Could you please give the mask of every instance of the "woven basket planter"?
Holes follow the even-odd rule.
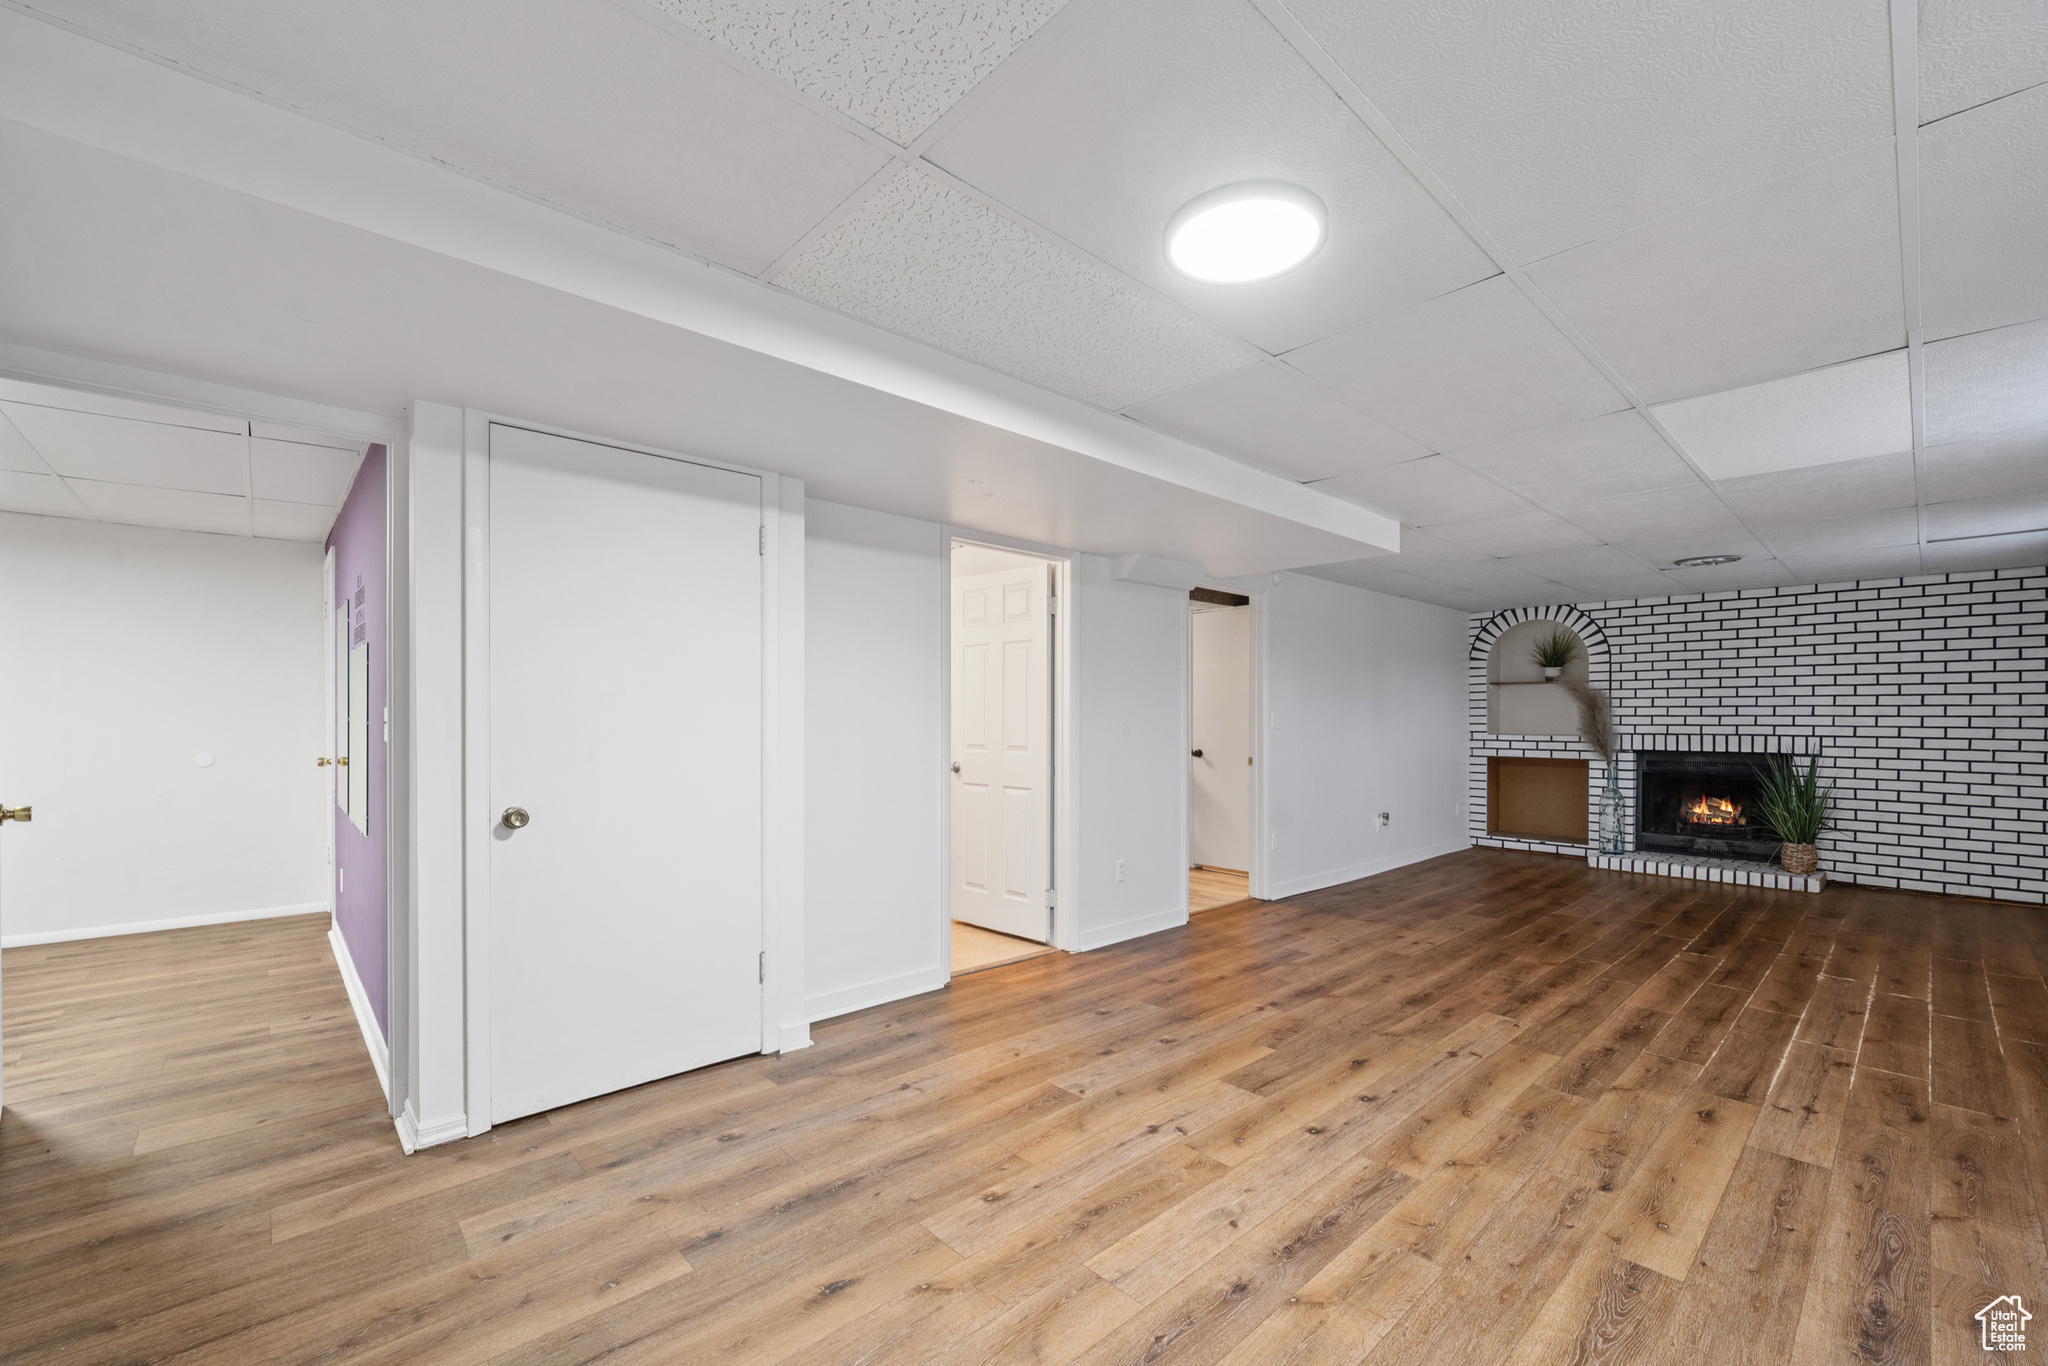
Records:
[[[1809,876],[1815,873],[1818,867],[1818,850],[1816,845],[1786,843],[1781,846],[1781,865],[1786,873],[1798,876]]]

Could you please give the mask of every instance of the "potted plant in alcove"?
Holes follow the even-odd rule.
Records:
[[[1532,662],[1541,667],[1545,681],[1556,681],[1565,669],[1579,657],[1580,645],[1578,638],[1567,628],[1560,626],[1536,640],[1531,653]]]
[[[1780,857],[1785,872],[1798,876],[1812,875],[1818,868],[1817,838],[1820,832],[1832,828],[1833,783],[1822,788],[1818,778],[1818,756],[1812,758],[1803,774],[1791,761],[1774,761],[1759,775],[1755,800],[1765,820],[1783,841]]]

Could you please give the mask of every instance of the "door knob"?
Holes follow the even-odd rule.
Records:
[[[327,757],[322,756],[316,760],[316,766],[330,766],[333,761]]]
[[[0,804],[0,822],[11,820],[23,823],[29,823],[32,819],[32,807],[27,805],[16,808],[7,808]]]
[[[951,763],[951,772],[957,775],[961,772],[961,765],[958,761]]]
[[[349,766],[349,760],[348,756],[343,756],[334,761],[340,766]]]
[[[506,828],[514,830],[523,828],[530,823],[530,815],[526,810],[515,806],[506,808],[501,817],[501,822]]]
[[[1192,757],[1198,758],[1202,758],[1204,754],[1202,749],[1199,748],[1191,750]]]

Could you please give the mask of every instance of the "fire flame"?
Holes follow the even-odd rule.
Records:
[[[1688,822],[1696,824],[1731,825],[1740,823],[1741,807],[1728,799],[1703,795],[1685,809]]]

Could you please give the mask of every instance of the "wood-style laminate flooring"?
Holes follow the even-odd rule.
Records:
[[[1197,865],[1189,870],[1190,898],[1189,902],[1190,914],[1196,914],[1239,904],[1249,900],[1248,873]]]
[[[949,924],[951,975],[957,976],[1023,961],[1059,951],[1050,945],[998,932],[953,919]]]
[[[401,1157],[316,918],[6,951],[8,1109],[0,1125],[0,1360],[29,1363],[1053,1363],[1944,1363],[1982,1360],[1972,1315],[1997,1295],[2048,1293],[2039,1202],[2048,1178],[2048,940],[2040,909],[1834,887],[1806,896],[1593,871],[1573,860],[1475,849],[1320,893],[1263,904],[1094,953],[1044,956],[817,1027],[810,1050],[733,1062],[502,1127],[482,1138]]]

